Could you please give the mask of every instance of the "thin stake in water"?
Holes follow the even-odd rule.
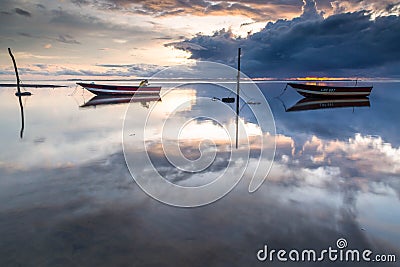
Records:
[[[238,51],[238,67],[237,80],[237,84],[236,101],[236,150],[238,147],[238,130],[239,112],[239,102],[240,84],[240,61],[241,53],[241,49],[239,46]]]

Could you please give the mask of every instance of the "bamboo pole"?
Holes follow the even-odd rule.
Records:
[[[10,48],[8,48],[8,50],[9,54],[12,59],[13,63],[16,76],[17,82],[17,90],[19,95],[21,94],[20,87],[20,81],[17,67],[15,59],[12,53]]]
[[[15,59],[12,53],[10,48],[8,48],[8,50],[9,54],[12,59],[15,71],[17,82],[17,91],[19,91],[15,94],[18,96],[19,100],[20,109],[21,119],[21,125],[20,136],[21,140],[23,138],[24,126],[24,113],[22,101],[22,94],[20,90],[20,81],[17,67]]]
[[[241,53],[241,49],[239,46],[238,51],[238,65],[237,82],[236,99],[236,150],[238,147],[238,131],[239,113],[239,103],[240,97],[239,99],[240,89],[240,61]]]

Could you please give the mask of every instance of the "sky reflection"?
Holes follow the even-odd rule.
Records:
[[[257,193],[249,194],[247,188],[251,177],[248,172],[236,188],[222,199],[208,206],[192,209],[179,209],[162,204],[149,197],[133,182],[125,163],[121,145],[122,123],[127,106],[123,104],[90,109],[79,108],[85,101],[80,94],[69,96],[71,89],[47,90],[34,90],[34,95],[25,101],[26,127],[24,139],[19,139],[20,122],[18,101],[11,90],[1,90],[0,95],[4,101],[1,107],[0,120],[3,129],[0,141],[3,149],[0,158],[0,265],[36,265],[47,266],[94,265],[98,266],[123,265],[146,266],[257,266],[256,251],[266,244],[274,248],[325,248],[334,244],[338,238],[345,237],[353,248],[368,248],[377,253],[394,253],[400,256],[400,204],[400,141],[397,135],[399,131],[395,112],[400,95],[395,89],[399,84],[376,84],[372,94],[370,108],[344,109],[320,110],[286,113],[280,102],[274,99],[285,85],[267,83],[260,86],[271,106],[277,128],[276,137],[261,131],[252,122],[251,115],[243,111],[242,118],[246,128],[254,132],[254,139],[249,139],[250,153],[249,168],[256,164],[259,150],[271,147],[261,147],[260,138],[267,144],[275,137],[277,148],[274,163],[268,178]],[[214,166],[199,173],[188,173],[177,170],[166,162],[156,141],[149,145],[152,159],[171,180],[186,185],[204,182],[216,175],[228,164],[228,155],[220,150]],[[174,94],[169,94],[158,103],[160,110],[153,115],[159,118],[172,112],[178,103],[189,103],[176,118],[189,118],[200,106],[196,99],[204,94],[195,88],[181,88]],[[206,120],[198,120],[187,129],[198,133],[201,126],[210,137],[220,136],[220,132],[211,130],[219,127]],[[195,157],[199,142],[190,139],[191,133],[185,132],[182,150]],[[132,103],[136,116],[145,116],[149,109],[138,103]],[[284,101],[296,103],[299,97],[289,90],[283,97]],[[227,114],[217,114],[227,126],[235,121],[223,118]],[[243,169],[237,161],[230,170],[234,173]],[[154,131],[150,138],[157,141],[160,132]],[[150,125],[155,130],[159,127],[155,118]],[[132,134],[139,134],[132,121]],[[225,148],[223,138],[217,147]],[[86,101],[92,96],[84,95]]]

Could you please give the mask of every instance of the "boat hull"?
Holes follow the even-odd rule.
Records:
[[[317,98],[322,98],[327,97],[332,98],[367,97],[371,94],[372,86],[355,87],[335,86],[314,85],[304,84],[292,83],[288,83],[288,85],[295,89],[298,93],[306,97]]]
[[[142,86],[144,87],[137,86],[133,86],[111,85],[93,84],[83,83],[76,83],[92,93],[98,95],[126,95],[149,94],[159,94],[162,87],[158,86]]]

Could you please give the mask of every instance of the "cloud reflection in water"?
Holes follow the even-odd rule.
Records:
[[[292,133],[282,131],[277,137],[277,152],[271,172],[263,186],[254,194],[248,194],[247,187],[250,178],[246,175],[237,188],[225,197],[212,205],[193,209],[180,209],[163,205],[144,194],[131,179],[118,143],[121,123],[115,120],[124,110],[117,107],[74,112],[75,104],[62,94],[55,96],[38,93],[43,101],[51,98],[59,104],[57,120],[50,112],[41,112],[39,105],[27,105],[28,119],[25,143],[17,144],[10,141],[18,137],[18,123],[9,122],[1,142],[10,152],[2,152],[0,171],[0,265],[64,266],[79,265],[113,266],[118,265],[151,266],[254,266],[258,264],[254,253],[266,243],[275,248],[325,248],[333,245],[337,238],[345,236],[351,247],[368,248],[380,253],[400,253],[399,233],[400,163],[400,151],[395,143],[387,143],[387,138],[373,135],[367,130],[354,133],[348,138],[332,138],[317,134],[307,134],[303,141],[296,135],[302,131],[295,123],[290,129]],[[217,173],[224,166],[226,157],[223,153],[217,156],[218,163],[214,168],[198,174],[180,172],[166,164],[158,146],[150,145],[152,158],[171,179],[180,182],[203,182],[208,173]],[[105,150],[97,150],[96,156],[86,157],[94,153],[86,149],[86,142],[103,145]],[[61,137],[74,130],[81,131],[74,143]],[[66,160],[40,161],[48,149],[58,158]],[[75,148],[79,159],[68,165],[71,154],[60,155]],[[250,140],[251,153],[259,154],[259,140]],[[40,131],[34,124],[44,125],[41,120],[57,124]],[[46,140],[39,145],[33,143],[40,134]],[[183,143],[182,148],[192,152],[193,144]],[[89,120],[100,116],[104,122],[95,121],[85,127]],[[35,151],[23,158],[22,151]],[[146,110],[138,104],[138,115]],[[18,167],[26,160],[29,164],[24,168]],[[72,125],[63,123],[72,120],[78,124]],[[278,128],[286,121],[278,119]],[[265,132],[263,139],[273,138]],[[8,123],[3,114],[1,122]],[[256,160],[251,158],[249,164],[255,164]],[[372,107],[381,105],[376,100]],[[12,151],[17,145],[22,147]]]

